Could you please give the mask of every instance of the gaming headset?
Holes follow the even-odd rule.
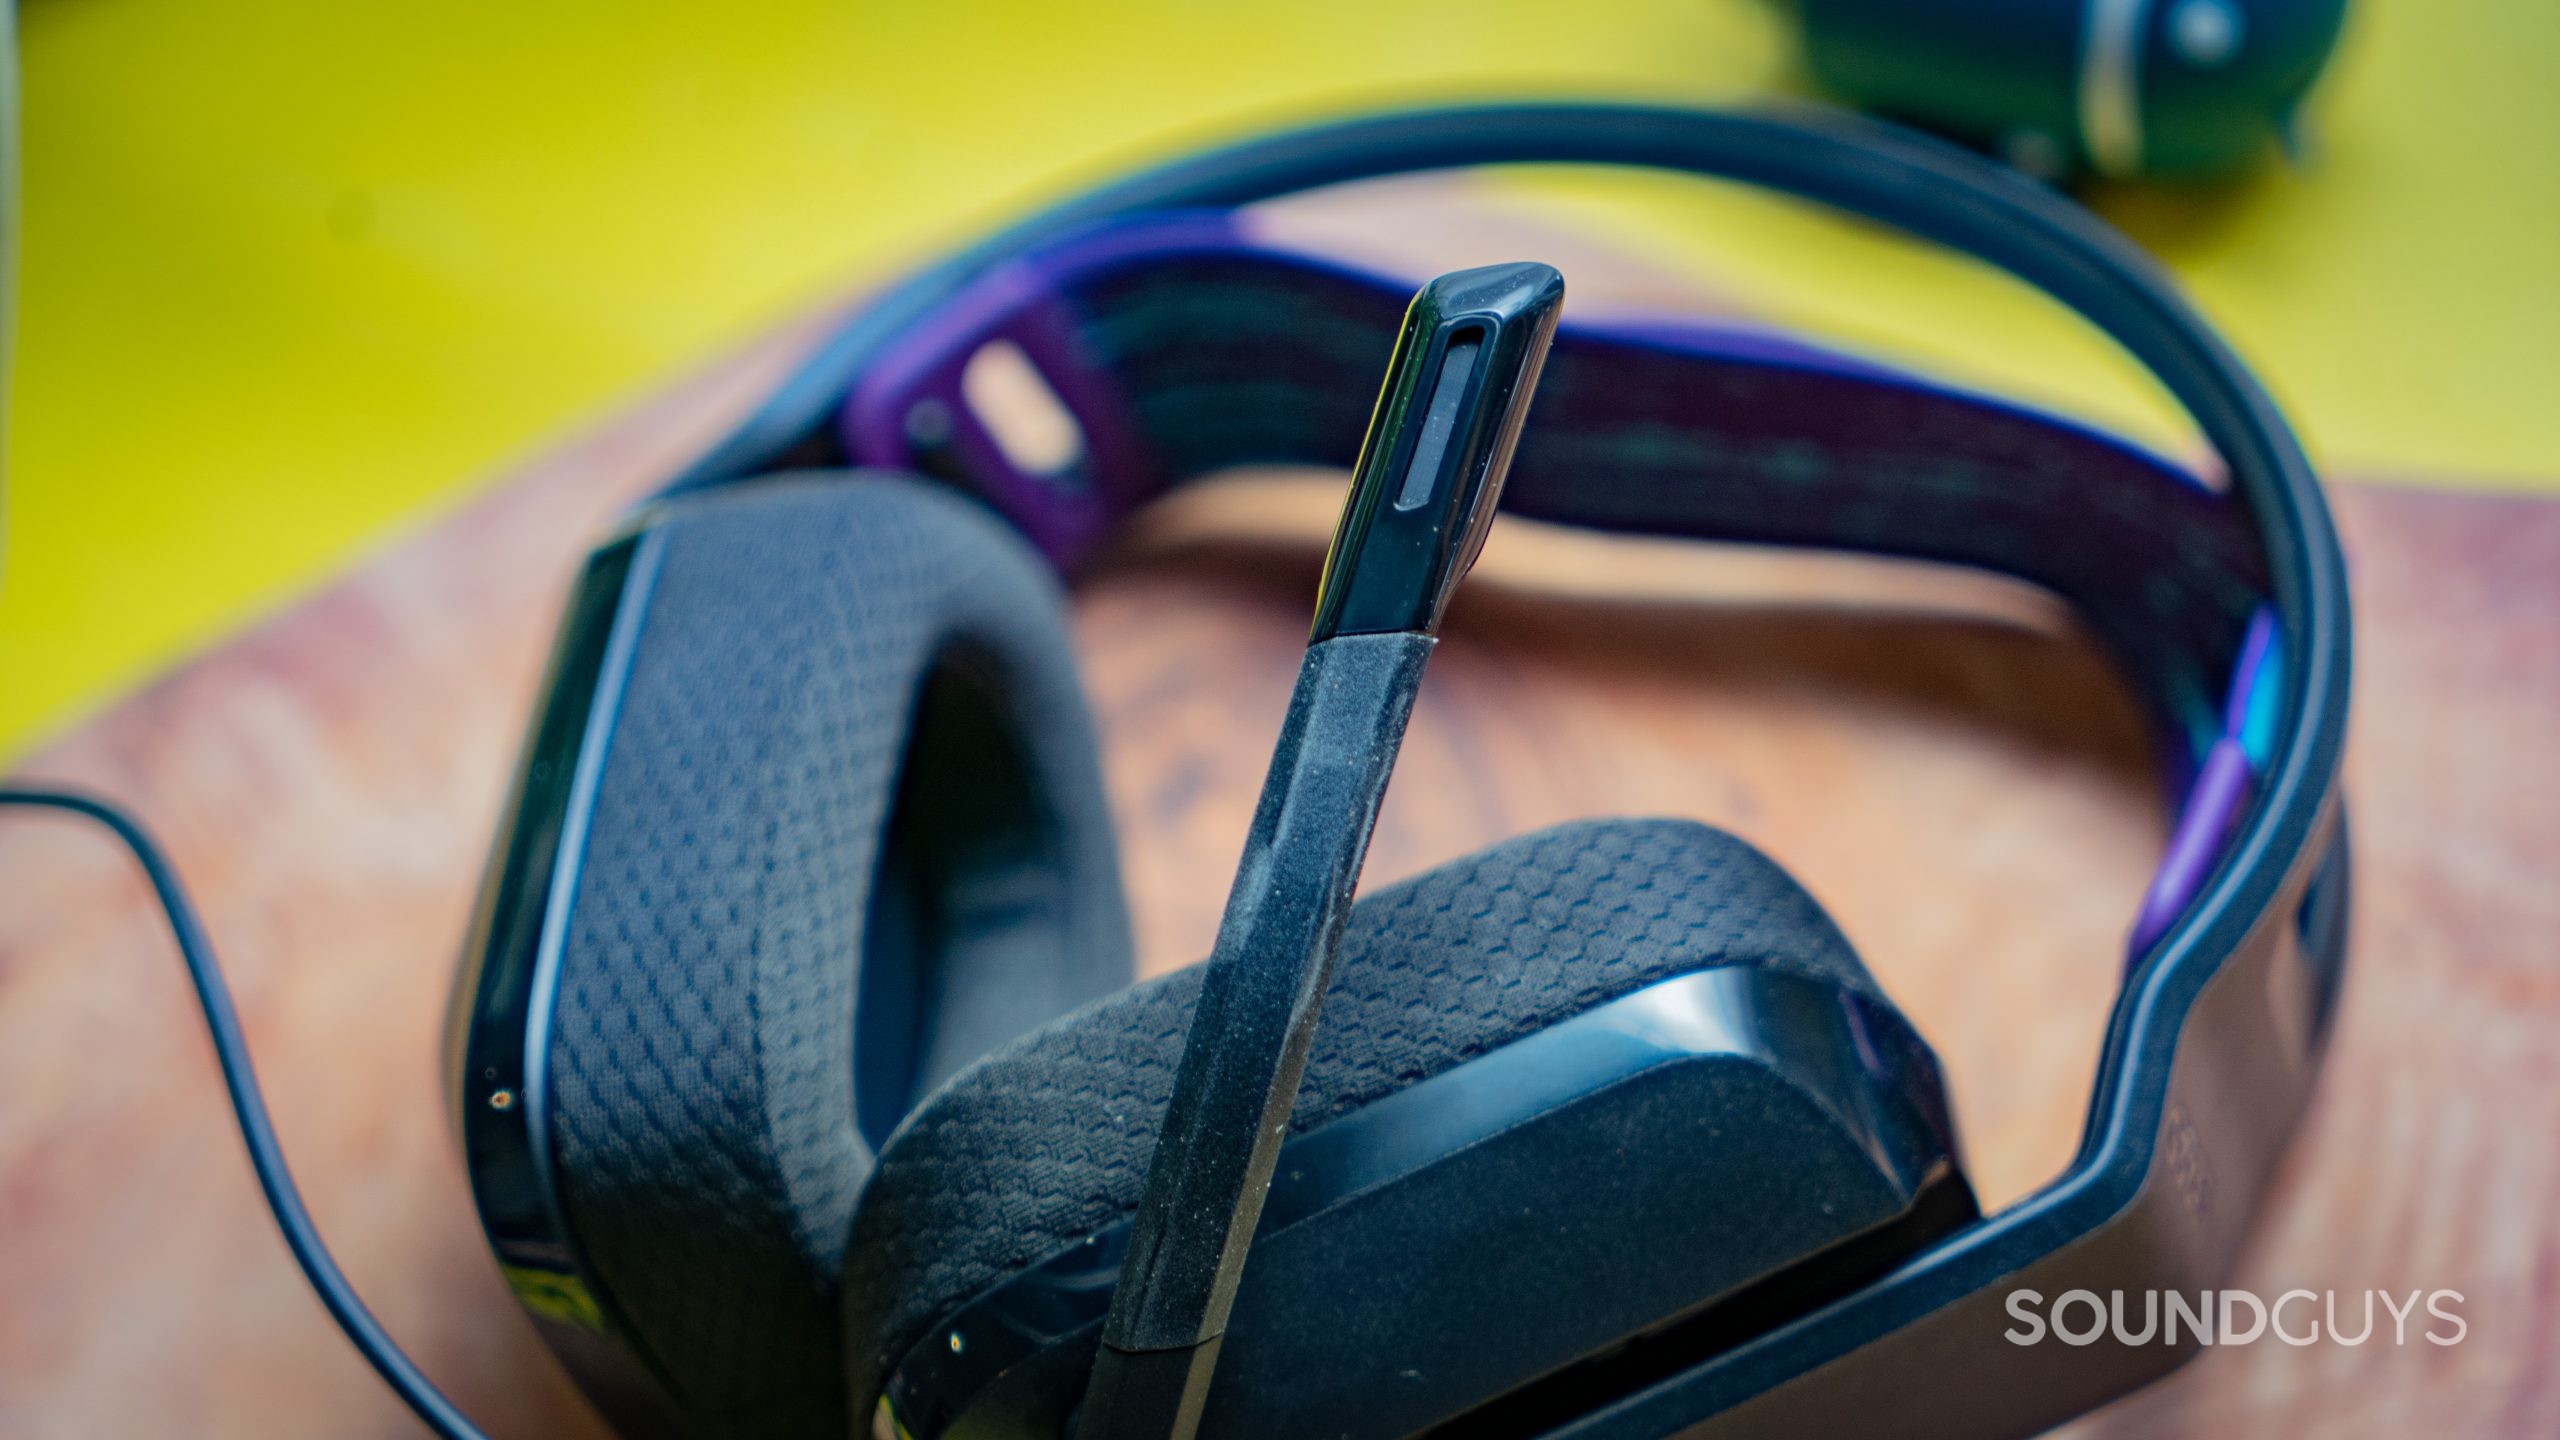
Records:
[[[1866,121],[1536,104],[1398,114],[1287,133],[1182,161],[1060,206],[892,288],[843,327],[752,417],[594,554],[574,594],[459,986],[453,1088],[478,1206],[499,1263],[550,1341],[625,1434],[998,1436],[2028,1434],[2162,1373],[2170,1347],[2023,1348],[2000,1341],[2005,1291],[2209,1286],[2225,1273],[2312,1076],[2341,968],[2346,854],[2335,795],[2348,625],[2336,542],[2308,465],[2260,388],[2130,247],[2053,194],[1961,153]],[[1348,902],[1436,619],[1500,498],[1503,511],[1596,530],[1864,551],[2002,571],[2067,599],[2135,681],[2182,803],[2170,851],[2141,910],[2080,1153],[2058,1181],[1997,1215],[1976,1214],[1933,1057],[1803,889],[1742,840],[1681,820],[1592,820],[1522,837]],[[2069,422],[1758,331],[1693,321],[1559,322],[1561,280],[1534,264],[1445,276],[1422,290],[1265,239],[1241,207],[1310,186],[1501,161],[1647,166],[1765,184],[1973,252],[2068,302],[2159,374],[2221,458],[2221,484]],[[1135,985],[1112,838],[1057,591],[1135,509],[1199,476],[1265,461],[1353,468],[1306,661],[1211,963]],[[1027,461],[975,410],[967,372],[992,351],[1032,370],[1074,423],[1070,453]]]
[[[1390,114],[1279,134],[1176,162],[1052,209],[888,289],[841,327],[751,417],[594,551],[573,591],[456,986],[450,1085],[478,1214],[504,1274],[545,1338],[623,1435],[999,1437],[2029,1435],[2165,1374],[2183,1346],[2008,1344],[2007,1293],[2212,1288],[2228,1274],[2317,1069],[2344,964],[2348,847],[2337,785],[2347,698],[2348,613],[2337,541],[2307,461],[2262,389],[2137,251],[2054,193],[1940,142],[1844,117],[1542,103]],[[1591,820],[1527,835],[1350,900],[1437,619],[1499,510],[1597,531],[1868,552],[2005,573],[2065,599],[2133,682],[2177,804],[2170,848],[2135,920],[2080,1148],[2061,1177],[1995,1214],[1977,1213],[1934,1058],[1809,894],[1742,839],[1682,820]],[[1748,327],[1678,318],[1586,322],[1565,312],[1562,278],[1526,262],[1412,282],[1292,250],[1256,228],[1254,201],[1394,173],[1521,161],[1646,167],[1762,184],[1974,254],[2053,294],[2145,363],[2191,414],[2220,464],[2210,477],[2069,421]],[[1072,666],[1060,589],[1134,510],[1202,475],[1265,461],[1352,469],[1306,658],[1210,963],[1137,984],[1093,736]],[[208,949],[147,840],[91,801],[23,794],[117,823],[169,900],[258,1166],[297,1257],[370,1358],[442,1435],[476,1434],[381,1336],[312,1235],[274,1149]],[[1028,455],[977,412],[970,372],[992,355],[1038,376],[1071,442]]]

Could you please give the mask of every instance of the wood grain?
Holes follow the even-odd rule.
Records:
[[[1823,899],[1945,1060],[1984,1197],[2011,1200],[2060,1169],[2075,1142],[2122,931],[2160,837],[2138,724],[2104,664],[2041,606],[2000,588],[1829,562],[1787,562],[1506,527],[1451,619],[1373,850],[1372,884],[1544,823],[1593,813],[1686,814],[1736,829],[1780,858]],[[315,1213],[359,1288],[430,1373],[497,1436],[601,1434],[515,1310],[480,1245],[439,1099],[434,1061],[447,977],[569,570],[612,513],[768,385],[814,332],[786,334],[577,442],[33,756],[22,774],[87,784],[130,801],[164,834],[228,962],[284,1140]],[[2560,504],[2348,486],[2338,492],[2360,601],[2359,707],[2350,769],[2359,847],[2357,951],[2330,1069],[2243,1283],[2264,1290],[2458,1289],[2466,1295],[2464,1344],[2227,1348],[2085,1423],[2086,1435],[2551,1435],[2560,1421],[2560,759]],[[65,823],[11,818],[0,846],[0,1437],[410,1435],[415,1429],[340,1341],[275,1240],[242,1162],[196,1020],[148,897],[103,839]],[[1157,516],[1086,587],[1077,621],[1148,970],[1205,951],[1298,654],[1327,499],[1279,477],[1232,486]]]

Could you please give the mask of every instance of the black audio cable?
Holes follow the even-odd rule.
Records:
[[[71,791],[0,787],[0,805],[54,810],[83,816],[108,828],[134,856],[159,900],[196,993],[252,1167],[278,1229],[314,1291],[355,1348],[430,1430],[445,1440],[487,1439],[413,1363],[362,1303],[331,1256],[301,1200],[282,1153],[256,1079],[238,1017],[209,940],[173,867],[139,820],[110,801]]]

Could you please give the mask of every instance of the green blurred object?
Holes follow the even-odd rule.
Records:
[[[2198,176],[2229,172],[2258,158],[2293,129],[2296,112],[2337,45],[2347,0],[1799,0],[1807,66],[1825,89],[1860,106],[1994,150],[2028,171],[2049,176],[2091,171],[2113,178]]]

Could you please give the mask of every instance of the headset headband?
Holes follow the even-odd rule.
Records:
[[[1618,1406],[1578,1417],[1516,1410],[1523,1433],[1658,1435],[1714,1414],[1715,1433],[1829,1431],[1857,1423],[1876,1394],[2021,1430],[2060,1420],[2170,1368],[2180,1351],[2100,1341],[2058,1352],[2000,1344],[2005,1291],[2209,1287],[2227,1272],[2316,1070],[2343,955],[2346,845],[2336,792],[2347,695],[2348,619],[2339,547],[2307,461],[2262,389],[2142,254],[2063,198],[1961,151],[1842,116],[1781,117],[1626,106],[1525,105],[1412,112],[1291,132],[1180,161],[1058,206],[894,287],[867,307],[670,491],[724,484],[807,458],[932,462],[938,441],[892,423],[990,335],[1023,343],[1085,428],[1109,504],[1083,518],[953,448],[944,458],[1064,564],[1127,505],[1238,450],[1173,444],[1181,367],[1149,372],[1139,346],[1091,360],[1112,324],[1206,297],[1208,320],[1182,335],[1214,336],[1217,310],[1276,286],[1307,305],[1291,351],[1301,404],[1335,387],[1320,358],[1328,334],[1358,334],[1348,351],[1373,366],[1378,279],[1284,255],[1199,216],[1319,186],[1421,170],[1524,161],[1636,166],[1756,183],[1870,218],[1994,263],[2070,305],[2148,366],[2188,410],[2228,471],[2226,494],[2198,489],[2158,461],[2086,431],[1795,347],[1714,330],[1583,327],[1565,336],[1508,498],[1515,510],[1605,527],[1928,554],[1898,526],[1858,530],[1838,501],[1885,472],[1837,465],[1822,504],[1789,508],[1783,486],[1635,483],[1604,493],[1588,477],[1639,466],[1641,426],[1611,423],[1610,386],[1576,400],[1556,388],[1574,369],[1713,387],[1718,378],[1873,402],[1866,411],[1803,408],[1799,434],[1938,421],[1902,453],[1952,454],[1975,470],[1949,491],[1935,557],[2012,570],[2078,601],[2174,731],[2215,723],[2169,753],[2188,756],[2214,844],[2174,846],[2163,885],[2181,904],[2156,907],[2111,1017],[2081,1150],[2055,1182],[1829,1307],[1710,1356],[1651,1355]],[[1599,467],[1567,466],[1546,447],[1602,437]],[[1326,459],[1315,440],[1266,435],[1268,458]],[[1747,414],[1783,422],[1784,405],[1718,409],[1690,438]],[[2163,580],[2176,598],[2148,609],[2107,599]],[[2033,533],[1985,536],[1984,517],[2034,518]],[[1359,426],[1309,425],[1337,446]]]

